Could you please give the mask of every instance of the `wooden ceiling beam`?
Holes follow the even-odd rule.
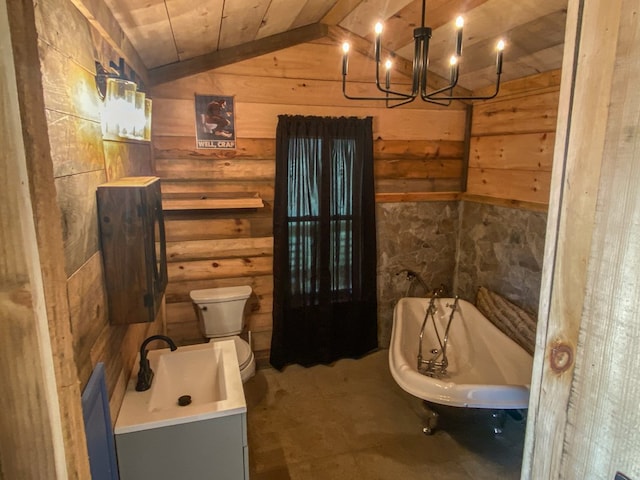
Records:
[[[363,0],[338,0],[333,6],[325,15],[320,22],[328,25],[337,25],[353,11]]]
[[[151,85],[157,85],[238,62],[310,41],[317,40],[326,36],[329,28],[325,25],[317,23],[260,39],[175,63],[151,69],[149,75]]]

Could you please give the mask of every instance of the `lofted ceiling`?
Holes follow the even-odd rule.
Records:
[[[410,62],[413,54],[412,32],[421,22],[422,0],[104,0],[149,71],[153,83],[158,83],[309,41],[327,39],[336,43],[336,58],[342,55],[338,47],[344,37],[360,43],[359,53],[371,55],[374,23],[384,20],[383,47]],[[433,29],[430,51],[430,71],[448,78],[448,61],[455,44],[455,17],[462,14],[465,20],[463,52],[459,85],[471,91],[491,84],[495,77],[495,44],[500,37],[506,41],[503,81],[561,68],[567,0],[426,0],[426,25]]]

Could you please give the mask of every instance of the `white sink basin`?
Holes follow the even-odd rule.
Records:
[[[147,358],[154,373],[152,384],[149,390],[140,393],[135,390],[138,368],[135,368],[125,394],[123,402],[114,430],[116,434],[127,433],[246,412],[246,404],[233,340],[181,347],[172,352],[169,348],[149,351]],[[190,404],[183,406],[178,403],[179,397],[189,396]]]

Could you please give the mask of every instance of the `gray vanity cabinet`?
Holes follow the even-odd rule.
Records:
[[[209,419],[125,433],[116,434],[116,442],[120,480],[176,480],[247,480],[249,476],[246,425],[246,412]]]

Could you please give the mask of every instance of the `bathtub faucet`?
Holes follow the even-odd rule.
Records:
[[[429,304],[425,312],[425,316],[422,325],[419,336],[419,340],[417,360],[418,364],[418,371],[421,371],[423,365],[428,365],[431,360],[423,360],[422,350],[423,340],[425,328],[430,317],[434,320],[434,326],[437,335],[437,329],[435,325],[435,321],[434,316],[437,310],[435,305],[435,301],[437,297],[435,295],[430,298]]]
[[[454,303],[446,305],[452,309],[444,332],[444,336],[442,338],[438,329],[435,317],[437,310],[435,303],[437,297],[434,290],[434,296],[432,296],[429,305],[426,310],[425,316],[419,336],[419,344],[417,361],[418,365],[418,371],[428,376],[439,378],[446,375],[448,366],[447,349],[449,338],[449,331],[455,312],[458,307],[458,296],[456,295]],[[428,359],[423,359],[422,350],[422,346],[424,333],[429,318],[431,318],[436,339],[437,339],[439,348],[434,348],[429,352],[433,355]]]
[[[416,271],[409,269],[404,269],[396,272],[396,276],[403,274],[405,274],[408,281],[409,279],[409,285],[405,294],[405,296],[409,297],[413,296],[416,286],[420,287],[424,293],[422,294],[427,294],[429,290],[427,285],[421,277]]]
[[[406,274],[407,281],[408,280],[414,280],[418,275],[415,271],[408,269],[404,269],[397,272],[396,275]]]
[[[445,370],[448,365],[448,360],[446,354],[449,336],[449,331],[455,312],[458,307],[459,296],[456,294],[453,305],[449,304],[447,306],[451,308],[451,312],[449,318],[445,331],[443,343],[442,348],[442,353],[443,361],[445,364]]]
[[[147,346],[151,341],[158,340],[163,340],[170,346],[171,351],[175,351],[177,347],[171,338],[163,335],[153,335],[144,340],[140,349],[140,360],[137,384],[135,388],[138,391],[145,391],[150,388],[154,373],[150,367],[147,357]]]

